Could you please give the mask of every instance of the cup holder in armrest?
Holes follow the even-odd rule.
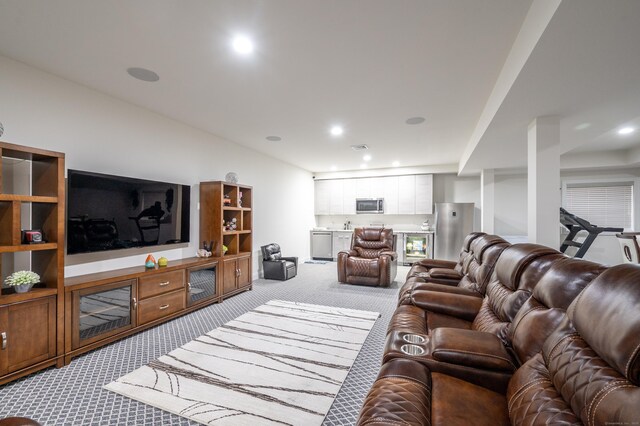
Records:
[[[425,349],[419,346],[412,344],[404,344],[406,345],[402,345],[400,349],[403,353],[408,355],[417,356],[421,355],[425,353]]]
[[[426,341],[425,337],[420,335],[414,334],[406,334],[402,336],[403,340],[409,343],[416,344],[421,344],[425,342]]]

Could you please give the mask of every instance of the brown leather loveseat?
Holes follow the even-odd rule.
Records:
[[[465,294],[440,291],[441,285],[413,288],[408,297],[402,298],[390,322],[380,373],[364,403],[358,425],[455,425],[620,424],[640,420],[640,285],[640,266],[622,265],[607,269],[603,265],[565,256],[553,249],[535,244],[514,244],[500,253],[482,299]],[[480,236],[475,236],[467,251],[473,254],[473,244],[480,244]]]
[[[560,258],[551,266],[516,314],[507,331],[505,350],[516,359],[526,360],[513,372],[506,390],[495,391],[485,383],[478,384],[434,370],[411,358],[394,358],[385,362],[361,410],[358,425],[552,425],[560,424],[593,425],[638,424],[640,416],[640,265],[619,265],[606,269],[589,262]],[[577,292],[576,296],[564,314],[565,302]],[[437,338],[435,329],[429,338]],[[529,345],[533,341],[542,344]]]

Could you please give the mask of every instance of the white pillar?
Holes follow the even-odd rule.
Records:
[[[494,234],[494,219],[495,215],[494,206],[494,196],[495,186],[494,169],[483,169],[481,172],[481,231],[491,234]]]
[[[561,205],[560,180],[560,148],[559,119],[555,117],[538,117],[532,121],[528,129],[528,241],[558,249],[560,241],[559,209]]]

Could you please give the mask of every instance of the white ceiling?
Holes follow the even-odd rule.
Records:
[[[262,1],[236,0],[140,0],[124,1],[102,0],[0,0],[0,54],[71,80],[315,172],[328,172],[333,164],[340,170],[359,169],[363,155],[348,149],[351,144],[368,144],[372,158],[368,168],[389,167],[395,159],[403,166],[457,164],[471,136],[529,8],[532,0],[266,0]],[[253,36],[257,50],[251,58],[236,57],[229,49],[230,38],[239,31]],[[158,73],[161,79],[154,84],[135,80],[126,73],[128,67],[145,67]],[[343,123],[346,135],[336,140],[330,137],[327,130],[332,123]],[[404,123],[407,117],[424,116],[427,122],[412,127]],[[272,135],[283,137],[281,142],[267,142],[264,137]],[[637,27],[637,14],[631,22]]]
[[[618,0],[614,2],[598,0],[562,0],[501,104],[470,156],[462,161],[459,169],[464,173],[474,173],[481,169],[526,166],[527,156],[527,127],[535,117],[554,115],[560,118],[560,144],[564,162],[568,163],[571,156],[589,160],[580,164],[585,167],[638,165],[639,156],[630,154],[640,145],[640,17],[640,0]],[[629,135],[618,135],[617,130],[624,126],[634,127],[638,131]],[[605,151],[614,152],[618,158],[617,164],[604,159]],[[600,153],[586,157],[584,153]]]

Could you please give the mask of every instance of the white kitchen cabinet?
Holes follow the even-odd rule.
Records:
[[[381,185],[383,189],[384,207],[384,214],[398,214],[399,203],[398,184],[398,176],[383,177]]]
[[[356,214],[356,204],[355,200],[356,198],[355,179],[343,179],[343,214],[348,215]]]
[[[416,184],[415,175],[398,176],[398,214],[415,214],[415,192]]]
[[[373,177],[369,178],[370,182],[370,198],[384,198],[384,182],[387,177]]]
[[[329,214],[334,215],[343,215],[343,181],[345,180],[339,179],[334,180],[329,180]]]
[[[314,209],[315,215],[328,215],[330,212],[330,181],[326,180],[319,180],[315,182],[315,202]]]
[[[349,250],[351,246],[351,240],[353,233],[352,231],[333,231],[332,248],[333,246],[333,259],[337,259],[339,251]]]
[[[356,178],[355,180],[356,198],[372,198],[371,182],[371,178]]]
[[[433,175],[429,174],[430,175],[415,175],[415,214],[433,214]]]

